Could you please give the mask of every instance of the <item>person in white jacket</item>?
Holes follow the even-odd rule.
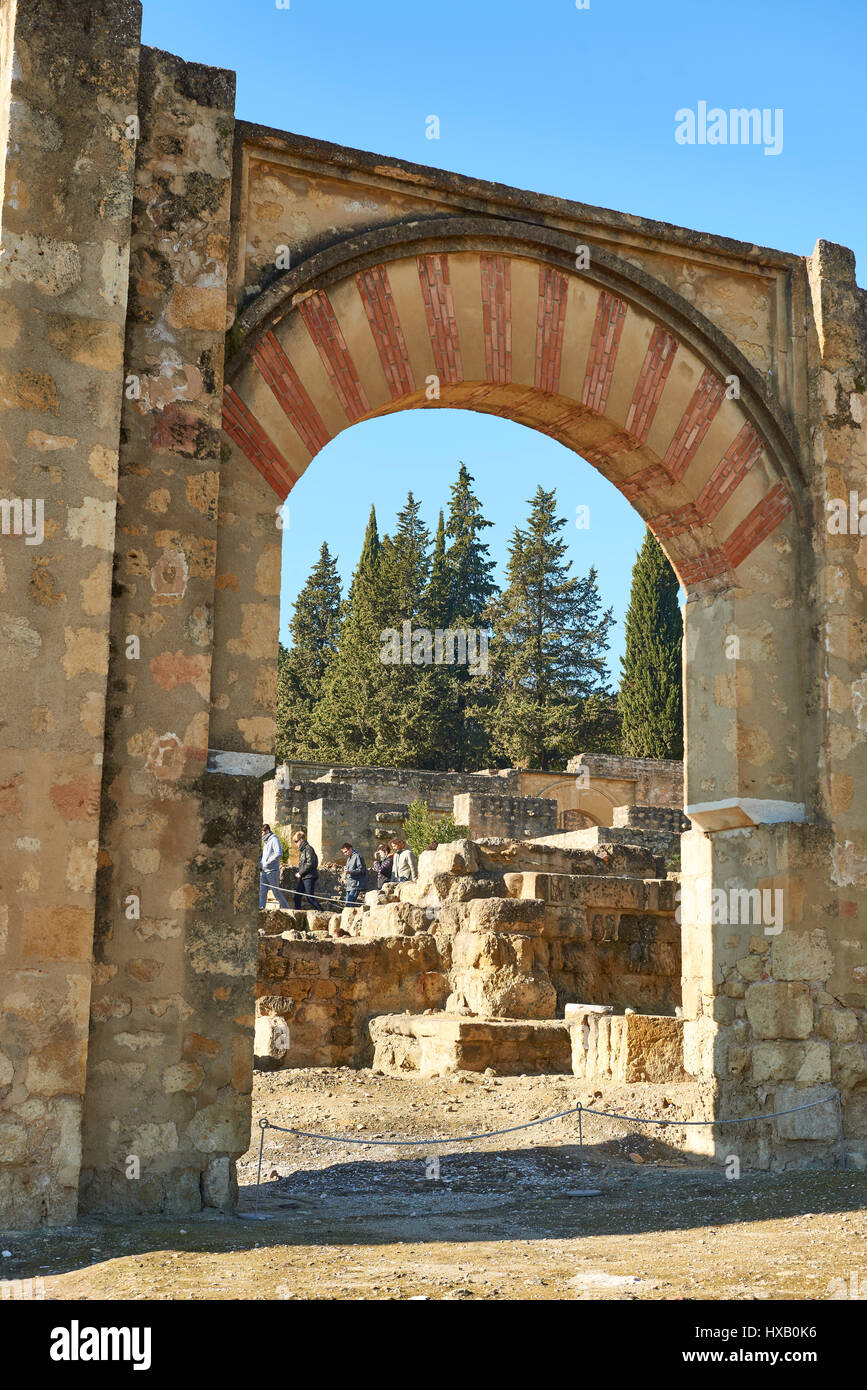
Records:
[[[282,845],[277,835],[272,832],[270,825],[266,823],[262,827],[263,844],[260,865],[260,884],[259,909],[266,908],[269,888],[277,900],[278,906],[289,909],[290,903],[280,887],[280,873],[282,854]]]
[[[418,876],[416,859],[406,839],[398,838],[391,841],[393,860],[391,878],[392,882],[416,881]]]

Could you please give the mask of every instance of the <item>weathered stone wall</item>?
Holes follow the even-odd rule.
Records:
[[[672,1013],[680,1003],[680,928],[675,919],[675,881],[601,875],[574,876],[560,873],[507,873],[504,884],[508,893],[541,900],[545,904],[543,936],[548,948],[547,968],[556,991],[556,1010],[561,1014],[567,1002],[579,1000],[658,1013]]]
[[[558,818],[558,808],[555,800],[528,796],[509,796],[472,792],[455,796],[453,813],[456,824],[466,826],[469,837],[477,840],[488,837],[523,839],[556,831]]]
[[[141,60],[125,369],[128,382],[123,409],[100,867],[80,1203],[85,1210],[197,1210],[203,1203],[225,1207],[233,1201],[234,1158],[246,1145],[252,1075],[250,1050],[255,964],[254,879],[259,811],[256,780],[207,772],[221,445],[220,434],[234,99],[234,76],[145,49]],[[129,1155],[140,1159],[141,1178],[127,1177]]]
[[[385,836],[398,830],[397,824],[386,829],[385,816],[389,807],[402,817],[411,801],[424,800],[436,815],[454,815],[458,824],[469,825],[471,835],[522,838],[573,828],[576,816],[582,824],[613,824],[619,808],[643,801],[654,807],[683,807],[682,763],[584,754],[571,762],[569,772],[553,773],[508,769],[492,773],[442,773],[417,770],[334,766],[293,761],[283,764],[263,791],[263,818],[291,829],[306,825],[320,858],[332,860],[346,836],[369,856]],[[253,689],[236,662],[219,680],[232,687],[231,704],[234,709],[240,692],[252,700]],[[237,743],[238,728],[220,729],[221,747],[254,746]],[[471,825],[464,799],[470,796],[475,809]],[[313,812],[314,801],[329,802]],[[228,708],[230,696],[226,693],[221,699]],[[237,588],[236,574],[227,586]],[[226,664],[227,658],[220,653],[216,659]]]
[[[289,1026],[289,1049],[279,1061],[285,1067],[370,1065],[374,1051],[367,1025],[374,1015],[441,1009],[448,992],[448,981],[434,937],[428,935],[369,939],[312,939],[299,933],[260,936],[257,993],[257,1013],[285,1018]]]
[[[350,795],[336,797],[330,793],[327,797],[310,800],[307,804],[307,823],[308,839],[317,851],[321,862],[344,863],[341,845],[347,840],[364,855],[369,871],[373,869],[373,856],[376,848],[387,843],[390,838],[401,834],[408,808],[406,804],[357,800]],[[332,787],[329,792],[350,790],[342,787]],[[296,818],[291,824],[293,828],[304,823]]]
[[[0,758],[0,875],[4,888],[0,919],[0,1217],[6,1226],[72,1221],[77,1209],[81,1116],[85,1084],[108,651],[134,145],[125,133],[126,117],[136,111],[140,6],[123,0],[81,6],[77,0],[11,4],[2,5],[2,96],[4,192],[0,270],[0,497],[43,508],[44,536],[9,533],[0,537],[0,619],[3,719]]]

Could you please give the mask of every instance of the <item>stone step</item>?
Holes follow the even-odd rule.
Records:
[[[570,1029],[564,1020],[509,1020],[472,1018],[446,1013],[422,1015],[381,1015],[370,1020],[369,1030],[374,1046],[373,1067],[393,1075],[440,1075],[461,1070],[483,1072],[489,1068],[500,1075],[543,1074],[570,1074],[572,1069]],[[431,1114],[431,1130],[436,1131],[436,1114]]]

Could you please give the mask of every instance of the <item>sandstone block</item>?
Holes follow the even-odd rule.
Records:
[[[829,978],[833,969],[833,955],[824,930],[816,929],[810,932],[795,932],[789,928],[785,928],[772,942],[771,953],[771,972],[776,980],[824,981]]]
[[[858,1017],[853,1011],[836,1007],[823,1007],[820,1012],[820,1031],[823,1036],[837,1043],[845,1043],[854,1041],[857,1037],[858,1031]]]
[[[788,1115],[783,1115],[775,1122],[781,1138],[791,1140],[831,1140],[836,1138],[838,1133],[838,1115],[834,1091],[824,1085],[802,1088],[789,1084],[778,1086],[774,1094],[774,1110],[779,1112],[809,1105],[813,1102],[825,1100],[825,1104],[817,1104],[807,1109],[800,1109]]]
[[[747,1016],[757,1038],[767,1039],[780,1038],[803,1039],[810,1035],[813,1025],[813,1006],[809,988],[803,982],[763,981],[748,986],[745,999]]]
[[[832,1046],[831,1051],[832,1076],[835,1085],[842,1091],[850,1090],[867,1079],[867,1045],[854,1042]]]

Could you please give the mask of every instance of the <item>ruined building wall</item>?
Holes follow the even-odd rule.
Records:
[[[134,145],[125,133],[126,117],[136,111],[140,9],[128,0],[108,0],[83,8],[74,0],[16,4],[2,4],[3,125],[6,129],[0,272],[0,496],[44,505],[44,541],[31,546],[23,535],[3,534],[0,573],[3,726],[0,756],[0,1018],[0,1214],[5,1225],[72,1221],[77,1210],[81,1117],[85,1088],[114,534]]]
[[[83,1210],[197,1210],[204,1203],[225,1207],[232,1201],[235,1155],[245,1147],[252,1077],[249,1048],[255,949],[237,895],[254,891],[253,863],[244,864],[243,849],[259,811],[244,780],[207,772],[221,446],[220,433],[234,98],[234,76],[145,49],[141,61],[125,371],[135,385],[124,397],[102,827],[102,843],[80,1200]],[[130,1181],[123,1154],[139,1158],[142,1178]]]

